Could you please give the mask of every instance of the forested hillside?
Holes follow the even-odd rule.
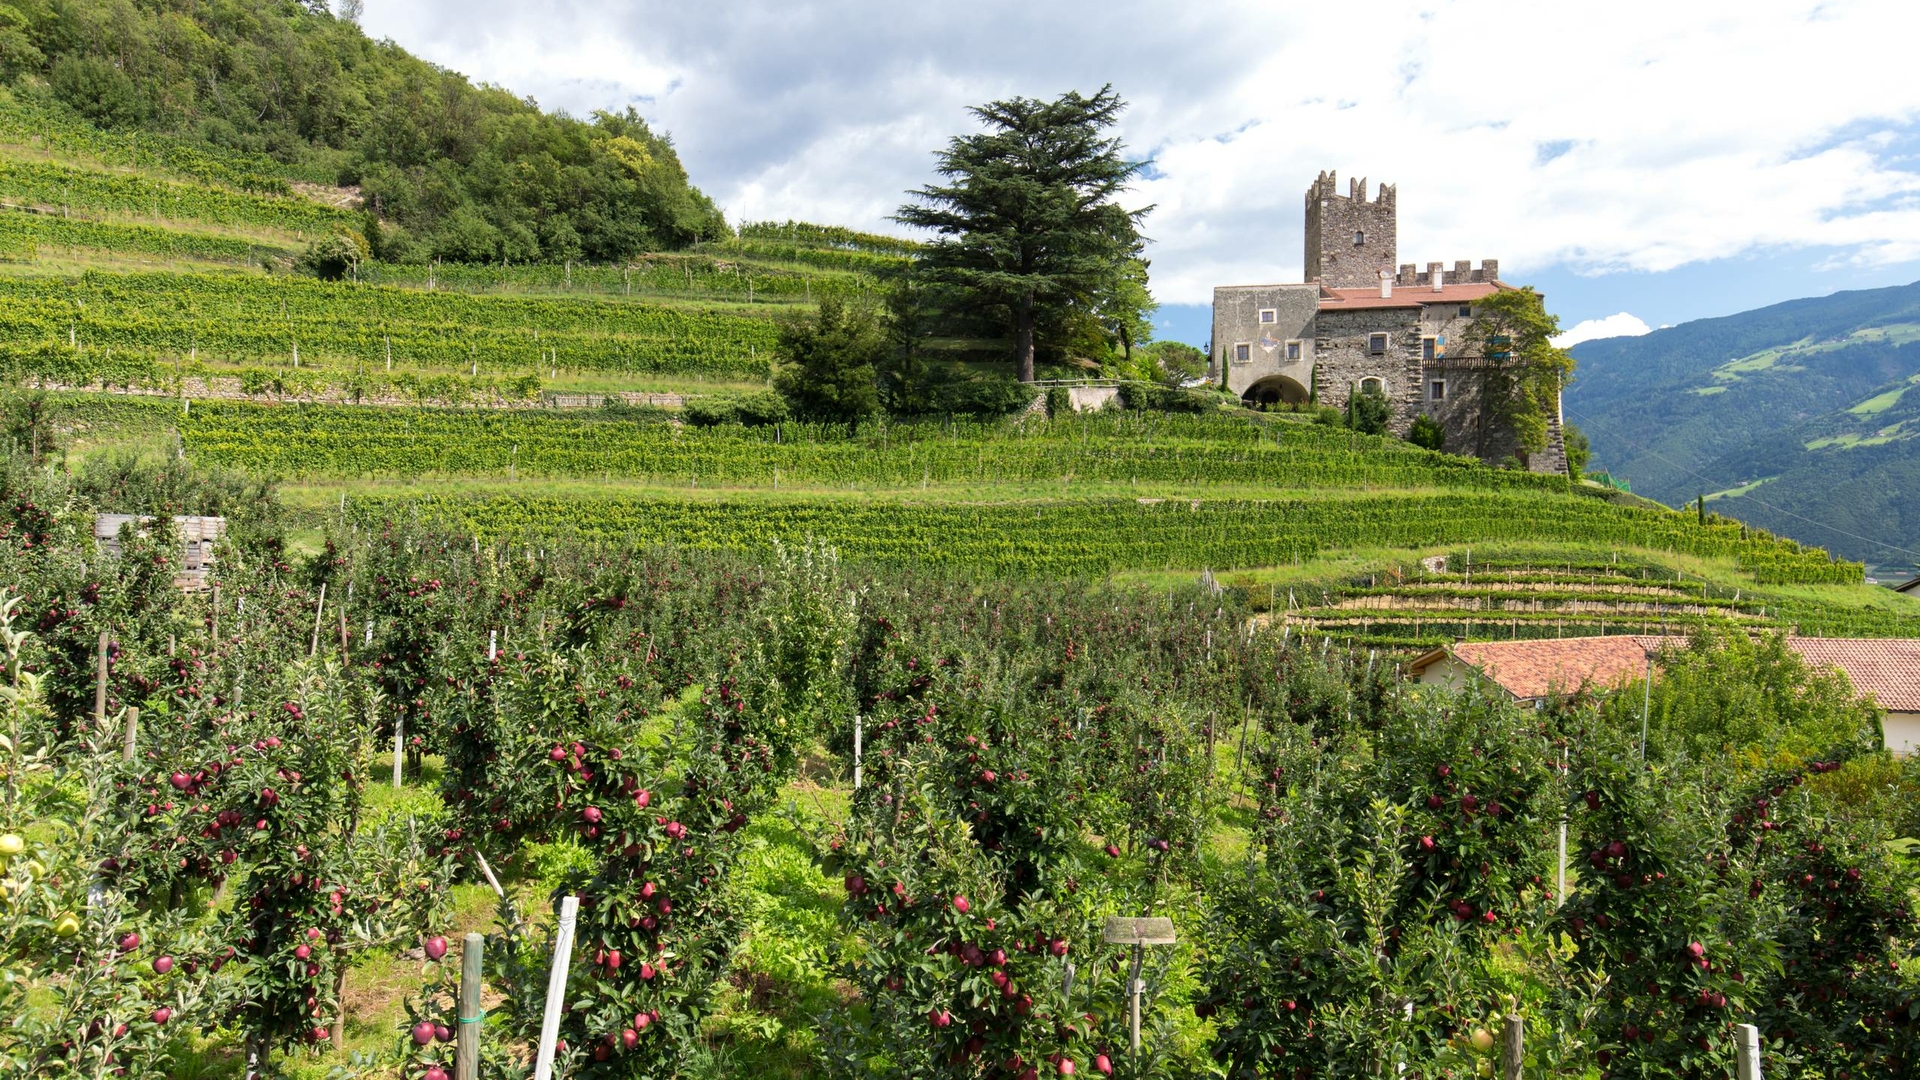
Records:
[[[30,128],[44,125],[55,140],[70,127],[61,114],[68,108],[105,130],[166,135],[181,144],[156,162],[198,176],[275,194],[294,180],[354,188],[369,212],[364,232],[375,256],[390,261],[608,260],[722,236],[726,225],[711,201],[690,184],[668,137],[654,132],[631,110],[582,120],[543,112],[532,102],[423,62],[392,42],[371,41],[353,22],[329,14],[324,4],[223,0],[185,5],[132,4],[119,0],[12,0],[0,4],[0,79]]]
[[[1643,336],[1589,342],[1576,347],[1581,376],[1565,396],[1569,417],[1582,426],[1594,445],[1594,466],[1630,480],[1636,493],[1674,504],[1705,494],[1714,510],[1869,561],[1896,574],[1920,560],[1913,539],[1920,531],[1920,395],[1920,283],[1795,301],[1719,319],[1700,320]]]

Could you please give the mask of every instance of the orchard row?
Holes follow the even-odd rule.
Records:
[[[1548,1071],[1685,1078],[1725,1075],[1734,1020],[1759,1022],[1778,1066],[1817,1075],[1894,1075],[1915,1065],[1910,866],[1879,841],[1897,811],[1853,793],[1885,785],[1873,714],[1790,668],[1738,671],[1803,710],[1781,731],[1744,699],[1737,728],[1701,690],[1687,729],[1657,725],[1640,764],[1632,726],[1603,702],[1569,701],[1541,710],[1408,690],[1387,661],[1262,631],[1208,590],[1155,593],[977,581],[960,572],[862,574],[808,542],[760,558],[566,543],[498,547],[453,529],[365,523],[309,559],[290,559],[270,520],[249,522],[221,553],[215,594],[175,590],[170,537],[128,535],[118,562],[92,551],[87,509],[42,470],[11,469],[0,549],[15,596],[6,639],[17,682],[3,828],[23,841],[9,863],[5,1054],[43,1074],[105,1073],[123,1062],[164,1063],[172,1033],[241,1021],[253,1052],[303,1053],[344,1019],[341,975],[360,951],[417,942],[431,962],[447,957],[439,895],[485,859],[513,879],[531,843],[567,844],[580,860],[554,890],[582,898],[561,1052],[568,1075],[640,1077],[684,1073],[712,1052],[720,987],[735,970],[753,905],[734,879],[751,832],[789,797],[802,760],[849,808],[805,823],[817,865],[841,884],[829,1011],[807,1021],[816,1075],[1248,1077],[1477,1072],[1494,1014],[1519,1010]],[[544,1005],[550,933],[506,901],[490,948],[483,1070],[527,1059]],[[430,964],[386,1053],[411,1078],[451,1069],[450,964]],[[1108,915],[1171,916],[1181,943],[1148,956],[1143,1053],[1128,1052],[1125,950],[1101,940]],[[364,797],[394,739],[444,762],[438,808],[382,819]],[[1703,641],[1671,667],[1778,663]],[[92,716],[97,640],[108,636],[105,724]],[[124,708],[142,708],[137,753],[123,761]],[[1688,747],[1739,730],[1733,752],[1699,756]],[[182,904],[225,883],[232,905]],[[864,780],[848,789],[858,717]]]

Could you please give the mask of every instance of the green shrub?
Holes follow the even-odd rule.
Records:
[[[1349,427],[1360,433],[1374,435],[1383,435],[1387,432],[1392,413],[1391,404],[1379,391],[1365,390],[1349,396],[1346,421]]]
[[[694,427],[712,427],[724,424],[738,422],[738,409],[733,399],[720,397],[710,398],[695,398],[687,400],[682,411],[683,420]]]
[[[1054,386],[1047,389],[1045,395],[1045,408],[1049,418],[1056,418],[1066,416],[1072,412],[1071,397],[1069,391],[1064,387]]]
[[[1438,452],[1443,449],[1445,432],[1441,424],[1428,415],[1423,414],[1415,417],[1406,441],[1422,448]]]

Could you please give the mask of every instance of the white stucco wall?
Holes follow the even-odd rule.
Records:
[[[1901,712],[1890,711],[1886,715],[1883,728],[1885,747],[1891,752],[1904,755],[1920,750],[1920,712],[1909,711]]]

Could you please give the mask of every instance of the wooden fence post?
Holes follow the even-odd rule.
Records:
[[[1737,1052],[1737,1080],[1762,1080],[1761,1055],[1759,1032],[1756,1026],[1751,1024],[1736,1025]]]
[[[553,1060],[564,999],[579,904],[579,897],[570,895],[562,899],[556,932],[555,949],[538,1046],[535,1069],[535,1080],[551,1080]]]
[[[123,758],[125,762],[132,763],[136,756],[137,736],[140,713],[139,708],[129,708],[127,712],[126,724],[124,734]]]
[[[327,586],[325,582],[320,585],[310,646],[310,656],[316,655],[326,597]]]
[[[96,724],[103,729],[106,715],[108,671],[108,658],[109,636],[107,631],[102,630],[98,638],[97,666],[95,695],[95,714]]]
[[[403,784],[404,716],[396,716],[393,755],[393,787],[398,790]]]
[[[457,1033],[455,1067],[455,1080],[477,1080],[480,1045],[480,1028],[484,1015],[481,1004],[482,960],[485,939],[480,933],[469,933],[465,936],[462,952],[462,969],[457,1016]]]
[[[1523,1080],[1523,1056],[1524,1034],[1523,1021],[1519,1015],[1508,1015],[1502,1031],[1500,1054],[1500,1080]]]

